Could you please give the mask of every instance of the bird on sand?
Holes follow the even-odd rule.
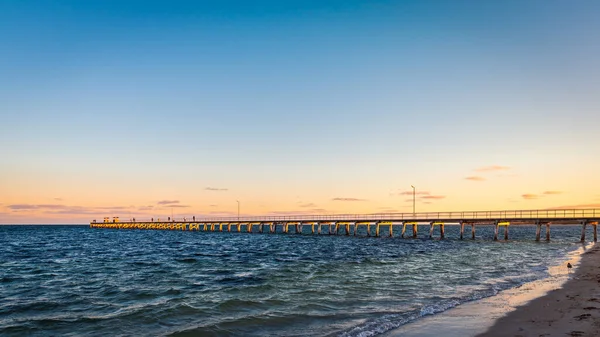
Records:
[[[570,274],[570,271],[572,267],[572,266],[568,261],[567,266],[569,272]]]

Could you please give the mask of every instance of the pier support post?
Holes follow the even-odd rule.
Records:
[[[320,222],[319,222],[317,226],[318,226],[318,235],[320,235],[322,230],[322,226]]]
[[[463,240],[464,236],[464,222],[461,221],[460,224],[460,240]]]
[[[390,238],[393,237],[393,224],[394,223],[390,222],[389,229],[389,236]]]
[[[547,223],[546,226],[546,241],[549,242],[550,240],[550,223]]]
[[[585,237],[586,231],[587,221],[583,221],[582,224],[581,241],[582,243],[585,242]]]
[[[537,222],[536,225],[536,237],[535,241],[538,242],[540,241],[541,233],[541,226],[542,226],[540,222]]]
[[[338,235],[339,233],[339,223],[336,222],[334,226],[334,235]]]
[[[593,230],[594,242],[597,242],[597,225],[595,222],[593,225]]]
[[[430,229],[429,238],[431,239],[433,238],[434,226],[434,222],[431,222],[430,225]]]
[[[367,225],[367,236],[370,237],[371,235],[371,231],[370,227],[371,229],[371,225],[369,222]]]
[[[345,227],[346,231],[346,235],[347,237],[350,233],[350,223],[346,223]]]
[[[476,236],[475,225],[474,223],[471,224],[472,230],[471,229],[472,235],[472,240],[475,240]]]
[[[262,222],[259,224],[259,233],[263,234],[261,233],[263,233],[264,225]]]
[[[506,226],[503,227],[505,227],[504,234],[504,240],[507,241],[508,241],[508,237],[509,239],[508,235],[509,227],[507,224]]]
[[[296,234],[302,234],[303,229],[303,225],[302,223],[298,223],[296,226]]]
[[[444,239],[445,237],[445,225],[443,222],[440,226],[440,231],[441,239]]]
[[[357,236],[357,232],[358,226],[359,226],[357,222],[355,222],[354,225],[353,232],[353,236]]]
[[[329,223],[328,229],[329,233],[327,234],[331,235],[333,234],[332,231],[332,223]]]
[[[401,237],[404,238],[406,230],[406,224],[404,221],[402,224],[403,227],[402,228]]]
[[[418,232],[417,225],[418,224],[413,224],[412,226],[413,232],[413,238],[417,238],[418,235],[417,230]]]
[[[498,221],[495,221],[495,224],[494,239],[492,240],[496,241],[498,240],[498,236],[499,228]]]
[[[376,224],[376,231],[375,236],[378,237],[380,236],[380,224],[378,221]]]

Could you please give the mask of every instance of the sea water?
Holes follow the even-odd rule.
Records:
[[[495,295],[498,291],[548,276],[548,268],[562,262],[567,254],[581,246],[578,242],[579,226],[552,226],[552,242],[534,242],[535,227],[510,227],[510,241],[493,242],[493,226],[477,226],[477,240],[458,240],[458,226],[446,226],[446,240],[428,239],[429,231],[422,231],[417,239],[365,237],[365,232],[358,236],[276,234],[94,229],[83,226],[0,226],[0,335],[52,336],[57,335],[92,336],[115,335],[232,336],[371,336],[381,334],[427,315],[434,315],[466,302]]]

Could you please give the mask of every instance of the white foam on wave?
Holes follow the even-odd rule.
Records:
[[[476,292],[459,299],[450,299],[433,304],[424,306],[420,309],[408,313],[388,314],[355,327],[339,335],[346,337],[367,337],[379,335],[406,324],[425,316],[438,314],[453,308],[464,303],[477,300],[496,295],[503,287],[495,286],[487,290]]]

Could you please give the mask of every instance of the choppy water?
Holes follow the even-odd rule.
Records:
[[[387,331],[425,315],[437,313],[467,301],[493,295],[499,291],[547,275],[547,267],[561,262],[568,252],[578,248],[579,227],[552,227],[552,243],[534,243],[534,227],[511,227],[511,242],[492,242],[492,228],[477,227],[478,240],[456,240],[458,228],[447,226],[447,240],[428,240],[424,231],[420,239],[350,237],[340,236],[283,235],[93,229],[82,226],[0,226],[0,335],[129,335],[222,336],[233,335],[256,336],[276,335],[295,336],[335,335],[350,336],[371,336]]]

